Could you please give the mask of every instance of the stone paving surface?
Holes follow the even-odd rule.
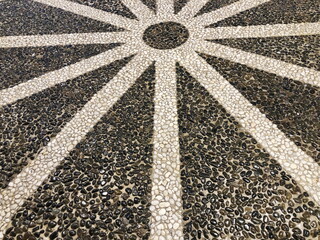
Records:
[[[229,239],[234,240],[257,239],[295,240],[320,239],[320,2],[310,0],[53,0],[0,0],[0,240],[91,240],[108,239],[131,240],[139,239],[166,240]]]

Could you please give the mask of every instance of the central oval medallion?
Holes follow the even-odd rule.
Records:
[[[172,49],[180,46],[186,42],[189,36],[189,33],[186,27],[179,23],[173,22],[162,22],[157,24],[149,26],[144,32],[143,37],[144,42],[148,45],[153,48],[160,49]]]

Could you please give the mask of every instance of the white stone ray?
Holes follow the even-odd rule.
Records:
[[[262,38],[271,37],[292,36],[315,35],[320,34],[320,22],[316,22],[314,23],[301,23],[285,24],[263,25],[243,26],[229,27],[207,28],[204,29],[204,39],[215,39],[238,38]]]
[[[205,14],[199,16],[195,18],[194,17],[194,21],[198,26],[199,27],[203,26],[204,27],[232,16],[244,11],[245,11],[258,6],[271,0],[240,0],[231,4]]]
[[[228,60],[249,66],[250,67],[255,68],[281,76],[300,81],[304,83],[311,84],[320,87],[320,72],[315,70],[304,67],[299,66],[279,60],[248,52],[238,49],[211,42],[203,41],[201,45],[199,45],[197,51],[203,53],[211,55]]]
[[[157,0],[157,5],[156,3],[157,9],[156,14],[157,12],[157,19],[160,21],[172,20],[173,17],[174,19],[174,0]]]
[[[242,127],[256,139],[263,147],[284,169],[287,173],[291,175],[302,188],[320,205],[320,166],[309,156],[305,153],[286,137],[284,133],[253,105],[236,89],[203,59],[195,53],[190,53],[192,61],[188,61],[186,58],[182,58],[180,62],[182,66],[186,67],[187,71],[200,82],[219,103],[240,123]]]
[[[154,145],[153,156],[152,197],[150,210],[152,215],[151,220],[151,239],[163,239],[160,237],[165,237],[168,239],[183,239],[182,209],[180,171],[179,142],[179,135],[176,87],[176,73],[175,60],[169,57],[164,56],[161,60],[156,61],[156,78],[155,99],[154,132],[153,141]]]
[[[181,9],[181,11],[177,13],[178,17],[185,19],[192,19],[206,4],[209,0],[189,0],[185,6]]]
[[[149,8],[139,0],[121,0],[124,5],[129,8],[132,13],[140,20],[138,21],[147,21],[155,17],[155,13]]]
[[[44,4],[70,12],[86,17],[99,21],[111,24],[121,28],[127,29],[131,26],[138,22],[137,21],[137,20],[130,19],[117,14],[111,13],[98,9],[81,4],[66,0],[33,0],[35,1]]]
[[[57,34],[35,35],[13,36],[8,36],[0,37],[0,48],[26,47],[31,47],[54,46],[59,45],[92,44],[100,44],[119,43],[123,43],[127,42],[128,38],[130,38],[131,34],[130,32],[97,32],[93,33],[83,33],[61,34]]]
[[[52,87],[55,85],[77,77],[81,75],[99,68],[110,63],[128,56],[135,54],[136,52],[131,51],[130,46],[126,45],[121,46],[116,48],[99,54],[89,58],[82,60],[78,62],[64,67],[54,71],[49,72],[45,74],[7,89],[0,90],[0,107],[15,102],[20,99],[30,96],[45,89]]]
[[[0,238],[4,232],[7,225],[11,218],[22,205],[25,199],[31,196],[42,183],[69,153],[85,136],[120,98],[132,85],[143,72],[152,62],[147,60],[139,55],[137,55],[123,68],[119,71],[117,75],[98,92],[92,98],[57,135],[22,171],[19,175],[9,183],[8,187],[0,193],[0,209],[5,210],[0,212]]]

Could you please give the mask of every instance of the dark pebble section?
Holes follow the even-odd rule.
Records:
[[[154,107],[153,103],[155,70],[153,64],[114,106],[75,148],[56,170],[24,205],[13,218],[10,226],[6,232],[5,240],[20,239],[34,240],[43,239],[72,240],[70,239],[93,240],[126,239],[124,240],[148,239],[150,233],[149,220],[151,214],[149,209],[151,197],[152,146],[153,121]]]
[[[259,38],[230,39],[225,39],[211,40],[214,42],[251,52],[263,55],[269,57],[281,60],[286,62],[291,63],[305,67],[312,68],[316,70],[320,71],[320,60],[319,56],[320,50],[320,35],[313,35],[311,36],[295,36],[281,37]]]
[[[100,32],[121,31],[122,29],[112,25],[94,20],[56,8],[43,4],[28,0],[18,0],[16,1],[4,1],[0,2],[0,36],[13,35],[25,35],[48,34],[76,33],[85,32]]]
[[[194,79],[179,65],[177,69],[178,81],[178,104],[181,165],[181,176],[183,192],[182,197],[183,201],[184,239],[230,239],[234,240],[255,239],[319,239],[320,210],[310,198],[282,168],[279,164],[266,153],[253,137],[243,130],[233,117]]]
[[[244,96],[270,120],[279,127],[280,130],[299,147],[313,158],[320,164],[320,121],[320,88],[282,77],[256,69],[249,68],[247,66],[210,56],[206,55],[202,55],[206,60],[210,64]]]
[[[187,4],[189,0],[174,0],[174,14],[176,14],[181,11],[182,8]]]
[[[143,4],[144,4],[156,13],[157,3],[156,5],[156,0],[141,0]]]
[[[20,100],[12,105],[8,105],[0,109],[0,188],[5,188],[12,179],[34,158],[63,127],[91,98],[94,94],[104,86],[130,59],[119,60],[107,66],[60,84],[24,99]]]
[[[257,7],[248,10],[213,24],[209,27],[236,26],[258,25],[273,24],[279,24],[311,22],[316,22],[320,21],[320,1],[310,0],[273,0],[266,3],[262,4]]]
[[[239,0],[209,0],[200,10],[195,16],[199,16],[203,14],[208,13],[212,11],[216,10],[220,8],[231,4],[238,1]]]
[[[143,37],[143,41],[148,45],[153,48],[158,49],[172,49],[177,47],[183,44],[188,40],[189,36],[189,32],[186,27],[185,27],[179,23],[173,22],[160,22],[159,24],[155,24],[148,27],[144,32]]]
[[[108,12],[123,16],[124,17],[132,19],[136,19],[136,16],[131,12],[129,8],[128,8],[123,4],[121,0],[93,0],[95,1],[89,0],[71,0],[71,1],[86,5],[94,8],[102,10]],[[141,0],[137,0],[135,1],[139,1]]]
[[[119,45],[117,44],[108,45],[76,45],[60,46],[38,47],[14,48],[4,48],[0,49],[0,89],[4,89],[22,83],[51,71],[59,69],[63,67],[77,62],[81,60],[92,56]]]

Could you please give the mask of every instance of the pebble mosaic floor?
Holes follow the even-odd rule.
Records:
[[[131,240],[139,239],[168,240],[226,239],[232,240],[261,239],[289,240],[320,239],[320,1],[314,0],[0,0],[0,240],[100,240],[108,239]]]

